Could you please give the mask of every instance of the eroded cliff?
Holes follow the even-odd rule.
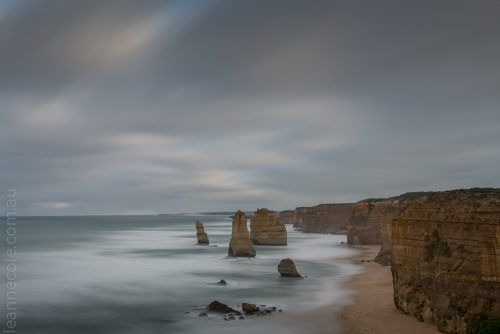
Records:
[[[392,221],[392,270],[394,290],[394,302],[399,309],[424,321],[436,324],[441,331],[448,333],[470,333],[481,320],[500,317],[500,189],[472,189],[433,193],[409,203],[404,211]]]
[[[250,223],[251,229],[250,237],[251,237],[253,243],[257,245],[287,245],[287,232],[285,226],[279,221],[279,217],[276,213],[265,208],[257,210],[253,216]]]
[[[347,230],[347,224],[354,206],[354,203],[341,203],[339,204],[322,204],[311,207],[302,207],[296,208],[294,212],[293,225],[295,228],[307,233],[321,233],[346,234]]]
[[[284,210],[286,211],[281,211],[279,214],[279,221],[283,224],[293,224],[294,210]]]

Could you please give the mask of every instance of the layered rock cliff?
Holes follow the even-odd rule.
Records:
[[[352,203],[343,203],[339,204],[322,204],[312,207],[302,207],[296,208],[294,212],[293,225],[295,228],[307,233],[321,233],[346,234],[347,230],[347,224],[351,214],[354,204]]]
[[[228,251],[228,256],[239,257],[255,257],[256,252],[252,243],[250,237],[247,226],[247,219],[245,215],[242,211],[238,210],[233,216],[232,227],[232,233]]]
[[[381,249],[375,260],[381,264],[386,265],[390,264],[391,259],[392,239],[391,241],[392,220],[404,210],[410,201],[411,201],[430,193],[426,192],[411,192],[396,197],[386,198],[380,198],[368,199],[357,202],[354,206],[347,228],[347,237],[348,243],[353,245],[360,244],[381,244]]]
[[[294,210],[284,210],[286,211],[281,211],[279,214],[279,221],[283,224],[293,224]]]
[[[446,333],[471,333],[480,321],[500,317],[500,189],[470,189],[433,193],[409,203],[404,211],[392,221],[392,270],[394,290],[394,302],[399,309],[424,321],[436,324],[440,330]]]
[[[209,244],[209,241],[207,233],[205,233],[203,224],[199,221],[197,221],[195,225],[196,227],[197,232],[197,236],[198,244],[202,244],[207,245]]]
[[[347,227],[347,242],[350,244],[381,244],[381,220],[386,218],[383,212],[385,208],[391,204],[391,201],[380,199],[367,199],[355,203]]]
[[[390,265],[392,258],[392,223],[393,219],[399,215],[406,207],[410,201],[404,199],[388,200],[385,205],[380,204],[383,206],[381,210],[381,218],[379,222],[380,226],[381,248],[378,255],[376,256],[375,261],[385,266]]]
[[[287,245],[287,232],[285,226],[279,221],[279,217],[276,213],[265,208],[257,210],[250,221],[251,231],[250,236],[253,243],[257,245]]]

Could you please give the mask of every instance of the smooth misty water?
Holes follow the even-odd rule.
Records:
[[[227,247],[230,238],[231,222],[227,216],[207,216],[170,215],[164,216],[36,217],[17,217],[17,333],[210,333],[254,332],[261,326],[260,332],[293,333],[298,329],[286,327],[280,319],[285,319],[287,314],[328,304],[345,302],[346,296],[339,284],[340,277],[357,269],[336,259],[349,255],[350,250],[338,247],[339,241],[345,241],[345,236],[305,234],[289,230],[287,247],[257,246],[257,258],[227,258]],[[285,311],[263,318],[227,322],[218,318],[200,318],[187,312],[214,301],[218,300],[234,306],[247,302],[280,306]],[[276,270],[279,259],[293,257],[300,272],[308,277],[302,280],[280,278]],[[211,242],[211,246],[197,246],[194,222],[198,219],[202,220]],[[228,282],[227,286],[213,285],[222,278]]]

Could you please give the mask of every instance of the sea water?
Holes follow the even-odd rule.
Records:
[[[339,282],[357,269],[342,259],[350,255],[352,251],[340,245],[346,236],[299,233],[288,226],[288,246],[256,246],[257,254],[256,258],[229,258],[227,254],[231,231],[231,219],[225,215],[163,215],[155,216],[21,217],[17,217],[16,266],[16,333],[211,333],[250,333],[261,332],[286,333],[305,332],[292,326],[287,326],[287,314],[297,314],[326,305],[346,303],[348,296]],[[237,308],[243,302],[276,306],[284,312],[245,320],[226,321],[219,317],[199,318],[197,309],[205,306],[215,299]],[[279,260],[292,257],[304,279],[281,278],[276,270]],[[195,220],[202,220],[210,240],[210,246],[197,245]],[[214,284],[222,279],[228,283],[225,287]],[[1,278],[5,278],[5,266],[2,266]]]

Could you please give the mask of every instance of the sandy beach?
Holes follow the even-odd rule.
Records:
[[[362,264],[364,271],[354,276],[350,280],[345,283],[346,287],[354,291],[352,304],[342,309],[339,313],[341,321],[341,326],[346,334],[357,334],[362,333],[379,334],[436,334],[440,333],[433,325],[421,322],[414,318],[406,315],[396,308],[393,301],[392,275],[389,266],[384,267],[374,262],[360,262],[363,260],[373,260],[381,247],[377,245],[372,246],[355,246],[361,251],[360,255],[352,258],[352,262]]]

